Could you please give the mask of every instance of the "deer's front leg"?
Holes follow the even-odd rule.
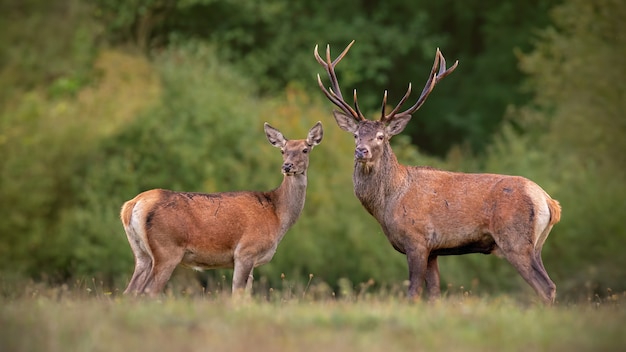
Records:
[[[419,299],[422,292],[422,287],[425,277],[428,259],[427,255],[424,250],[412,249],[406,252],[409,271],[409,279],[408,298],[414,300]]]

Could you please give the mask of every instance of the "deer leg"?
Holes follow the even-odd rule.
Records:
[[[537,249],[534,254],[534,260],[537,264],[540,271],[544,272],[546,276],[548,276],[547,272],[544,266],[541,255],[541,249]],[[545,280],[548,281],[552,281],[550,280]]]
[[[149,253],[142,246],[138,237],[134,235],[134,231],[130,228],[126,228],[125,231],[135,259],[135,268],[132,276],[124,294],[133,293],[137,294],[140,293],[139,287],[144,285],[145,281],[146,281],[152,266],[152,259]]]
[[[252,261],[237,259],[236,258],[234,266],[233,278],[232,289],[233,294],[239,294],[243,292],[249,292],[247,288],[249,284],[251,289],[252,282],[251,277],[254,266]]]
[[[546,293],[548,303],[554,303],[556,296],[556,286],[554,282],[550,278],[544,266],[541,256],[541,248],[537,248],[534,253],[535,255],[533,259],[533,268],[535,275],[543,284],[544,289]]]
[[[550,304],[554,303],[556,295],[556,286],[550,278],[544,268],[540,257],[533,256],[531,262],[532,274],[532,281],[531,285],[543,299],[546,303]]]
[[[409,282],[408,295],[409,299],[418,299],[421,295],[423,282],[424,282],[428,259],[426,255],[419,251],[415,250],[411,250],[406,252],[409,270]]]
[[[252,292],[252,288],[254,280],[253,273],[254,268],[252,269],[251,269],[249,274],[248,277],[245,289],[245,291],[247,294],[251,294]]]
[[[542,248],[552,228],[552,225],[548,225],[543,231],[539,237],[534,249],[534,258],[535,266],[538,266],[535,270],[542,279],[545,284],[548,299],[550,303],[554,303],[556,296],[556,286],[549,276],[544,266],[543,261],[541,256]]]
[[[546,303],[553,303],[556,295],[556,287],[547,274],[540,259],[538,261],[536,254],[531,250],[523,253],[503,251],[505,257],[517,270],[520,274]]]
[[[440,277],[438,265],[437,256],[431,255],[428,259],[425,278],[426,284],[426,288],[429,295],[430,300],[437,299],[441,295],[440,286]]]
[[[554,296],[556,295],[556,288],[554,284],[549,277],[543,263],[541,255],[542,251],[543,244],[544,244],[552,227],[553,226],[547,226],[544,230],[540,236],[535,246],[534,251],[535,260],[538,266],[542,276],[544,276],[544,281],[548,283],[548,286],[554,286],[552,296],[553,296],[552,300],[554,300]]]
[[[184,254],[183,248],[175,251],[170,250],[168,253],[163,254],[159,253],[154,253],[152,269],[141,291],[153,296],[161,292],[170,278],[175,268],[181,261]]]
[[[149,274],[152,263],[151,258],[147,255],[137,256],[136,261],[134,272],[128,285],[123,294],[136,293],[134,294],[140,293],[138,287],[144,284]]]

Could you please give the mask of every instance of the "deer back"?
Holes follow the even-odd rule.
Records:
[[[252,241],[267,237],[278,230],[280,221],[271,194],[262,192],[233,192],[209,194],[171,191],[159,189],[142,192],[134,199],[132,210],[138,225],[144,223],[147,243],[161,245],[165,244],[193,248],[197,251],[207,252],[232,252],[244,236]]]

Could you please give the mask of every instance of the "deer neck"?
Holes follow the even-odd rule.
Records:
[[[407,181],[407,168],[399,163],[388,142],[383,148],[382,156],[373,162],[364,163],[355,161],[353,177],[354,190],[355,194],[369,213],[378,219],[382,219],[384,213],[392,198],[396,197],[404,189],[403,185]]]
[[[272,197],[274,201],[276,212],[281,224],[281,236],[285,234],[288,229],[294,224],[300,215],[303,209],[305,201],[307,184],[307,177],[306,173],[289,176],[284,175],[282,183],[279,187],[272,191]]]

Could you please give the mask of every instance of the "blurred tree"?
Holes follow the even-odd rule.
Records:
[[[131,42],[138,46],[142,51],[149,51],[156,34],[167,18],[172,15],[181,1],[173,0],[133,0],[129,1],[111,0],[97,0],[95,3],[94,16],[99,19],[105,24],[106,32],[108,39],[115,43],[124,43]],[[212,2],[202,0],[196,1],[192,0],[183,2],[188,3],[196,3]],[[90,0],[88,3],[93,4]]]
[[[92,73],[90,69],[96,53],[94,41],[100,30],[99,24],[88,18],[91,6],[79,0],[73,0],[61,2],[53,2],[42,0],[0,1],[0,29],[0,92],[0,110],[9,107],[14,107],[18,94],[46,85],[50,95],[61,96],[75,94],[81,88],[88,84]]]
[[[336,54],[354,38],[357,42],[350,54],[337,69],[344,91],[359,88],[361,106],[373,116],[377,115],[383,91],[388,88],[391,102],[397,102],[405,92],[409,81],[417,88],[424,84],[436,49],[440,47],[450,62],[458,58],[461,64],[456,74],[441,83],[407,130],[414,143],[427,152],[443,156],[453,144],[463,144],[479,152],[489,143],[491,135],[496,131],[508,105],[524,103],[529,97],[517,89],[523,75],[516,68],[515,49],[529,50],[534,28],[546,25],[548,21],[547,10],[561,0],[504,1],[419,1],[409,2],[397,0],[340,2],[324,0],[314,2],[281,0],[254,2],[239,0],[196,0],[178,1],[148,0],[138,1],[98,0],[99,12],[116,40],[134,40],[147,49],[164,46],[171,41],[198,38],[215,42],[222,58],[237,64],[238,69],[250,76],[263,93],[277,93],[292,81],[319,95],[314,75],[322,71],[310,53],[316,43],[323,49],[328,42]]]
[[[389,88],[393,102],[403,94],[409,81],[419,87],[430,66],[436,45],[441,47],[448,60],[460,59],[459,70],[442,83],[410,125],[415,132],[394,138],[394,149],[402,163],[524,175],[536,181],[563,204],[563,217],[544,246],[545,264],[562,293],[584,291],[594,293],[626,289],[625,258],[618,252],[626,243],[626,229],[619,216],[626,211],[626,166],[624,134],[624,59],[624,5],[619,0],[570,1],[551,12],[554,26],[536,33],[530,27],[546,22],[544,10],[556,2],[503,3],[453,2],[436,3],[376,2],[251,2],[236,0],[132,1],[99,0],[95,14],[104,20],[107,36],[116,45],[133,42],[150,53],[152,61],[104,48],[97,39],[101,28],[86,16],[90,4],[71,0],[61,5],[33,0],[21,3],[1,2],[0,73],[0,154],[0,207],[6,212],[0,221],[0,271],[18,271],[34,278],[42,274],[65,280],[77,277],[101,277],[120,286],[132,271],[132,256],[118,220],[119,206],[138,192],[155,187],[208,192],[242,189],[268,189],[280,183],[279,160],[262,135],[262,122],[269,121],[290,136],[302,135],[318,119],[324,123],[326,138],[311,161],[308,198],[302,217],[282,242],[273,261],[259,270],[275,288],[282,272],[306,280],[310,274],[333,285],[344,276],[352,282],[400,282],[408,275],[403,256],[396,255],[376,224],[352,195],[352,138],[334,126],[328,102],[323,100],[313,77],[321,71],[311,54],[314,44],[331,43],[334,56],[353,38],[358,42],[337,70],[346,94],[356,86],[364,107],[375,113],[384,89]],[[476,255],[447,258],[441,261],[442,280],[450,284],[492,293],[524,287],[511,267],[496,258]],[[443,154],[451,144],[465,143],[476,150],[487,145],[484,157],[478,158],[462,145],[449,150],[445,160],[426,157],[412,145],[412,141],[430,153]],[[513,64],[515,47],[528,78],[526,90],[519,89],[520,77]],[[507,105],[514,103],[502,128],[495,127]],[[490,143],[489,128],[499,131]],[[536,38],[531,53],[524,54],[532,40]]]
[[[420,1],[420,8],[428,14],[427,33],[441,33],[446,41],[438,44],[448,60],[459,59],[459,68],[432,94],[408,129],[415,143],[439,155],[446,153],[453,144],[462,144],[479,153],[490,144],[492,136],[499,130],[501,121],[508,107],[528,103],[530,95],[519,88],[524,76],[517,68],[516,50],[525,52],[531,49],[537,28],[545,27],[549,22],[549,9],[562,1],[560,0],[503,1],[489,0],[471,0],[467,1]],[[402,79],[402,74],[397,73],[391,77]]]
[[[69,107],[68,100],[89,96],[89,89],[81,97],[79,93],[94,78],[92,69],[96,51],[94,42],[99,26],[87,18],[89,7],[80,1],[52,2],[37,0],[29,0],[21,2],[0,1],[0,88],[0,194],[0,206],[4,215],[0,223],[0,268],[20,273],[30,268],[35,261],[41,260],[45,263],[48,236],[42,236],[67,200],[67,179],[71,177],[73,168],[63,162],[85,151],[81,143],[87,141],[91,133],[83,133],[75,140],[68,138],[78,128],[85,128],[84,121],[76,111],[84,113],[85,101]]]
[[[0,189],[0,205],[5,215],[0,222],[0,270],[17,272],[32,277],[46,276],[63,280],[73,276],[76,262],[71,252],[84,250],[81,241],[88,241],[101,250],[96,237],[90,238],[82,233],[81,226],[60,230],[62,220],[70,216],[75,217],[80,224],[93,225],[90,231],[103,231],[91,221],[94,215],[106,213],[116,216],[117,206],[107,209],[101,204],[92,214],[81,207],[80,198],[89,196],[93,189],[102,186],[86,181],[83,175],[85,169],[95,167],[92,156],[100,140],[115,132],[154,100],[158,94],[156,79],[151,75],[146,61],[117,53],[104,51],[94,65],[101,75],[97,86],[82,89],[74,96],[51,98],[40,89],[21,95],[12,104],[16,106],[0,114]]]

